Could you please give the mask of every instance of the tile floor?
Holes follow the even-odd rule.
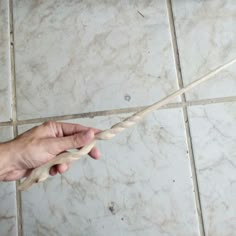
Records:
[[[5,141],[16,135],[15,128],[20,133],[39,123],[51,119],[68,121],[101,128],[106,128],[128,116],[139,107],[150,104],[178,89],[182,82],[186,85],[206,73],[236,57],[236,14],[236,2],[232,0],[199,1],[187,0],[89,1],[73,1],[0,0],[0,141]],[[120,236],[148,235],[153,236],[233,236],[236,231],[236,91],[236,65],[233,65],[193,91],[186,94],[187,103],[181,103],[181,97],[174,100],[171,106],[153,113],[138,125],[110,141],[97,143],[103,155],[102,159],[98,161],[86,158],[76,162],[69,172],[32,187],[27,191],[17,194],[15,183],[0,183],[0,235],[19,236],[45,235],[50,236],[66,235],[99,236],[109,235]]]
[[[10,46],[9,13],[9,8],[8,1],[1,1],[0,4],[0,74],[1,72],[0,81],[0,112],[1,110],[0,117],[0,122],[7,121],[11,119],[10,97],[10,72]]]

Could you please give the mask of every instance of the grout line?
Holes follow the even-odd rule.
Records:
[[[9,121],[5,122],[0,122],[0,127],[8,126],[12,126],[12,121]]]
[[[138,106],[140,107],[123,108],[111,110],[107,110],[99,111],[84,113],[68,115],[49,117],[38,118],[25,120],[19,120],[17,124],[20,125],[29,124],[40,123],[51,120],[57,121],[58,120],[66,120],[80,118],[92,118],[102,116],[114,115],[119,114],[129,113],[136,112],[143,109],[149,107],[147,106]],[[230,102],[236,102],[236,96],[232,97],[228,97],[211,99],[205,99],[197,101],[189,101],[179,102],[167,104],[164,106],[160,108],[160,110],[165,109],[169,109],[180,108],[184,106],[187,107],[187,106],[204,105],[219,103]]]
[[[12,18],[13,20],[12,11],[12,1],[10,0],[9,3],[9,14],[10,40],[10,63],[11,71],[10,75],[11,89],[11,111],[12,119],[11,124],[12,122],[14,136],[18,135],[17,134],[16,125],[17,127],[17,123],[16,106],[16,94],[15,75],[15,69],[14,50],[14,42],[13,27]]]
[[[16,125],[22,125],[29,124],[42,123],[46,121],[53,120],[55,121],[60,120],[67,120],[79,118],[92,118],[102,116],[113,115],[118,114],[122,114],[136,112],[140,110],[149,107],[147,106],[141,106],[139,107],[123,108],[110,110],[106,110],[91,112],[74,114],[70,115],[66,115],[47,117],[38,118],[22,120],[16,120]],[[196,106],[203,105],[207,105],[223,103],[236,102],[236,96],[231,96],[227,97],[224,97],[205,99],[193,101],[186,101],[166,104],[166,105],[160,108],[160,110],[165,109],[172,109],[186,107]],[[4,122],[0,122],[0,127],[5,126],[13,126],[13,121],[8,121]]]
[[[9,0],[9,16],[10,36],[10,45],[11,65],[11,77],[10,75],[11,83],[11,104],[12,118],[13,134],[15,138],[18,135],[17,122],[17,110],[16,91],[16,87],[15,66],[15,54],[14,39],[14,35],[13,14],[13,0]],[[16,195],[16,202],[17,220],[18,236],[22,236],[22,214],[21,199],[21,195],[20,191],[17,190],[19,183],[19,181],[15,181]]]
[[[201,236],[205,236],[205,232],[203,216],[202,211],[200,195],[198,183],[198,179],[197,175],[196,166],[193,150],[193,146],[191,136],[190,126],[189,123],[187,106],[183,106],[182,108],[184,121],[186,140],[187,141],[188,153],[190,161],[191,170],[192,174],[193,184],[195,200],[195,205],[196,203],[198,221],[200,234]],[[184,88],[180,61],[177,39],[175,28],[173,11],[172,4],[172,0],[167,0],[167,10],[169,22],[172,48],[174,56],[174,61],[178,83],[179,88]],[[186,98],[185,94],[181,94],[181,101],[186,104]]]

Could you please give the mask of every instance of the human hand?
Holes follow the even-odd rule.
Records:
[[[54,158],[59,154],[69,149],[76,148],[80,148],[89,143],[100,130],[83,126],[78,124],[74,124],[54,122],[48,122],[33,128],[17,137],[17,138],[9,142],[0,145],[0,156],[4,157],[0,160],[0,180],[8,181],[15,180],[28,176],[33,169],[42,165]],[[58,173],[63,173],[69,169],[71,163],[54,165],[49,171],[52,176]],[[98,159],[100,155],[99,150],[95,147],[88,153],[93,159]],[[1,168],[1,162],[4,163]]]

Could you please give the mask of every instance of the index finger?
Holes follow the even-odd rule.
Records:
[[[87,129],[92,129],[95,134],[101,132],[101,130],[95,128],[84,126],[79,124],[67,123],[60,122],[56,122],[56,127],[57,129],[62,131],[63,132],[63,136],[73,135],[79,132],[89,130]]]

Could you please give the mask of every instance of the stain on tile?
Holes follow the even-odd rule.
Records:
[[[124,98],[128,103],[131,99],[131,96],[128,94],[127,93],[124,97]]]

